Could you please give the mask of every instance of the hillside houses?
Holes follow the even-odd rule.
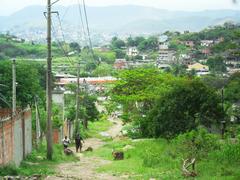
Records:
[[[205,65],[198,63],[194,63],[196,64],[189,65],[187,71],[195,71],[197,75],[197,76],[201,76],[210,74],[209,69],[209,67]]]

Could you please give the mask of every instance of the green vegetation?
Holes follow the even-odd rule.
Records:
[[[219,119],[223,119],[224,112],[221,111],[219,95],[217,91],[206,85],[199,79],[186,77],[175,77],[170,74],[162,73],[156,69],[141,69],[128,70],[121,72],[119,76],[120,80],[115,85],[112,91],[112,98],[123,106],[123,117],[127,122],[131,122],[143,137],[164,137],[169,138],[196,128],[200,125],[205,125],[207,128],[214,124],[219,124]]]
[[[6,35],[2,35],[1,33],[0,38],[0,60],[5,60],[18,57],[19,58],[34,59],[45,58],[46,56],[46,45],[36,44],[33,42],[29,43],[27,41],[26,43],[24,39],[20,39],[14,36]],[[56,44],[53,44],[53,56],[58,56],[62,55],[60,50],[59,49]]]
[[[44,95],[45,79],[45,70],[43,66],[39,64],[35,63],[27,62],[18,62],[16,63],[16,67],[17,95],[17,105],[23,108],[30,104],[31,105],[34,101],[34,97],[38,96],[39,97],[43,99]],[[4,101],[0,101],[0,107],[7,107],[9,103],[10,104],[12,96],[12,63],[9,61],[0,61],[0,84],[5,85],[1,87],[0,92],[5,98],[5,100],[8,104],[7,105]]]
[[[81,133],[84,138],[95,138],[104,139],[104,137],[102,137],[100,133],[102,132],[106,132],[113,124],[109,121],[107,120],[107,116],[103,115],[98,121],[93,122],[89,122],[88,129],[89,130],[84,130],[82,127],[81,131],[82,129],[82,133]]]
[[[51,175],[56,173],[55,170],[56,165],[60,163],[78,161],[77,157],[73,156],[66,156],[63,151],[63,147],[60,145],[54,145],[54,150],[53,159],[54,160],[50,161],[45,158],[46,150],[46,145],[41,145],[38,150],[33,150],[33,151],[21,164],[18,168],[13,165],[6,166],[0,168],[0,176],[4,176],[11,175],[15,176],[18,175],[25,176],[40,175],[44,176]]]
[[[95,105],[96,100],[97,102],[97,97],[88,93],[86,87],[83,88],[85,88],[84,91],[81,92],[79,96],[79,100],[81,103],[79,110],[79,118],[83,123],[85,129],[89,128],[88,127],[88,123],[91,121],[97,121],[99,118],[99,113]],[[69,94],[65,96],[66,110],[66,118],[70,121],[74,121],[76,118],[76,86],[75,84],[71,84],[67,89],[74,93],[73,94]]]
[[[133,140],[125,139],[118,141],[114,141],[110,142],[92,154],[87,154],[90,156],[97,156],[111,161],[112,162],[97,169],[100,172],[105,172],[112,173],[118,176],[125,175],[129,176],[129,179],[148,179],[152,178],[161,179],[185,179],[182,174],[182,167],[183,159],[191,157],[197,158],[196,165],[197,179],[221,179],[238,179],[240,176],[238,168],[240,162],[239,155],[240,149],[240,144],[239,142],[235,144],[227,140],[221,141],[218,136],[207,133],[206,130],[201,129],[178,136],[170,142],[164,139],[145,139]],[[117,150],[124,151],[125,159],[121,161],[114,161],[111,153],[112,149]]]

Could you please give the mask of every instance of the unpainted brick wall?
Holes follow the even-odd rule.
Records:
[[[9,164],[10,163],[14,163],[17,165],[19,165],[23,159],[27,154],[31,153],[32,149],[32,129],[31,114],[31,110],[29,109],[25,110],[21,112],[19,111],[15,117],[11,117],[11,111],[9,110],[4,109],[0,109],[0,166]]]

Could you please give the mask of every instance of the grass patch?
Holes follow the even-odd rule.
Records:
[[[107,120],[107,116],[103,116],[99,121],[89,122],[88,130],[86,130],[82,129],[81,131],[84,138],[98,138],[104,140],[105,140],[105,138],[99,134],[102,132],[104,132],[110,129],[110,128],[113,124],[113,123]]]
[[[52,175],[56,173],[55,168],[59,163],[70,162],[78,161],[78,159],[74,156],[67,156],[63,153],[63,149],[61,145],[54,145],[53,161],[46,160],[46,145],[41,145],[38,150],[33,150],[33,152],[21,163],[20,167],[17,167],[13,165],[10,165],[3,167],[0,168],[0,176],[5,176],[9,175],[14,176],[18,175],[25,176],[29,176],[37,174],[38,175],[44,175],[42,176],[48,175]]]
[[[99,168],[98,171],[103,172],[114,173],[119,175],[122,174],[128,174],[130,179],[139,179],[162,178],[177,179],[181,178],[179,159],[168,157],[168,150],[169,146],[167,146],[168,143],[164,140],[141,140],[137,141],[125,140],[120,141],[114,141],[107,144],[98,150],[88,155],[92,156],[96,156],[101,157],[107,160],[113,160],[112,153],[112,149],[119,150],[123,150],[125,153],[125,159],[122,161],[114,161],[110,164]],[[127,147],[128,145],[129,149],[124,150]]]
[[[181,169],[182,167],[182,156],[179,155],[178,148],[175,143],[168,142],[163,139],[142,139],[144,140],[135,141],[129,140],[113,141],[108,143],[101,148],[91,153],[86,154],[92,156],[97,156],[107,160],[111,160],[113,163],[98,168],[98,172],[104,172],[119,175],[128,175],[130,179],[145,179],[147,180],[151,178],[162,179],[185,179],[182,175]],[[197,161],[196,168],[198,174],[197,179],[206,180],[204,179],[223,180],[234,180],[240,179],[239,163],[220,162],[216,156],[221,150],[211,152],[207,157]],[[112,153],[112,149],[118,150],[122,150],[125,152],[125,159],[122,161],[113,161]],[[126,146],[131,147],[127,150],[124,150]]]

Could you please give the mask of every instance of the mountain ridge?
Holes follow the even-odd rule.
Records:
[[[188,11],[173,11],[149,7],[132,5],[124,5],[122,6],[90,7],[87,7],[89,25],[92,31],[97,33],[120,34],[141,34],[160,33],[167,30],[184,31],[184,30],[199,31],[209,26],[212,26],[220,24],[226,21],[240,22],[240,12],[236,10],[231,10],[227,9],[221,10]],[[36,30],[45,28],[46,24],[46,20],[43,13],[46,9],[46,6],[41,6],[35,5],[26,7],[8,16],[0,16],[0,31],[10,31],[15,34],[22,34],[27,32],[31,29],[35,28]],[[77,5],[72,5],[68,7],[62,6],[54,6],[53,11],[59,11],[61,17],[64,30],[71,32],[79,26],[79,14]],[[53,21],[56,21],[56,17],[53,15]]]

